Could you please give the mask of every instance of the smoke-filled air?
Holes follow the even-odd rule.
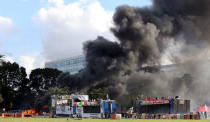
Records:
[[[110,29],[116,38],[116,40],[108,40],[104,37],[99,36],[97,39],[87,41],[84,45],[84,51],[86,58],[86,68],[82,70],[76,75],[69,75],[68,73],[64,73],[59,76],[58,80],[69,87],[74,90],[86,91],[92,86],[102,83],[108,88],[109,96],[116,99],[121,100],[121,105],[125,101],[123,96],[127,95],[136,96],[140,95],[149,96],[180,96],[192,100],[193,104],[199,105],[201,104],[210,103],[210,94],[209,90],[210,86],[210,74],[209,76],[210,66],[209,60],[210,52],[210,0],[153,0],[153,4],[147,7],[141,8],[123,5],[117,8],[113,18],[114,26]]]

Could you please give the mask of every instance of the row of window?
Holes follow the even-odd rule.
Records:
[[[86,65],[80,64],[78,65],[71,65],[69,66],[57,67],[57,69],[63,70],[72,69],[76,69],[74,68],[79,69],[86,67],[84,66]]]
[[[72,74],[78,73],[79,71],[80,70],[84,68],[86,63],[85,60],[85,58],[83,57],[78,57],[80,58],[71,59],[63,61],[50,64],[46,64],[46,67],[49,68],[57,68],[57,69],[62,71],[69,72]]]
[[[69,65],[73,65],[82,63],[82,64],[86,62],[84,61],[86,60],[82,59],[78,58],[80,59],[73,59],[62,62],[57,63],[58,66],[64,66]]]
[[[65,61],[52,64],[46,64],[46,67],[52,68],[56,68],[69,65],[71,66],[80,64],[85,65],[85,61],[84,57],[82,58],[80,58],[68,60]]]

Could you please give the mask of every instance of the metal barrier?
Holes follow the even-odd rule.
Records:
[[[143,114],[138,114],[137,117],[139,119],[175,119],[176,120],[181,119],[188,120],[186,119],[195,120],[199,120],[200,118],[198,114],[149,114],[141,113]]]
[[[14,117],[14,114],[12,113],[3,113],[2,116],[4,118],[10,118]]]

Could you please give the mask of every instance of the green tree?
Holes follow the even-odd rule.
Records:
[[[66,95],[70,94],[71,93],[69,89],[69,87],[65,86],[67,87],[61,88],[53,87],[49,88],[49,92],[52,94]]]
[[[31,91],[31,89],[29,85],[30,84],[30,80],[27,78],[26,77],[27,76],[25,73],[24,77],[25,76],[25,79],[23,76],[23,78],[19,84],[19,88],[17,94],[16,92],[15,103],[14,107],[17,109],[21,108],[24,109],[32,108],[33,106],[35,97],[34,96]]]
[[[12,106],[9,106],[13,104],[14,100],[14,93],[12,89],[8,86],[4,84],[2,84],[0,85],[1,89],[1,92],[3,101],[0,103],[0,108],[6,108],[6,110],[11,109],[12,109]]]
[[[0,86],[0,103],[2,103],[4,99],[3,100],[1,88]],[[2,61],[3,55],[0,55],[0,64],[3,60]]]
[[[90,89],[88,90],[88,94],[91,100],[92,99],[96,99],[100,98],[105,99],[108,93],[108,90],[105,88],[97,88],[93,89]]]
[[[55,87],[57,84],[57,79],[58,75],[62,72],[56,69],[45,68],[43,69],[37,68],[39,69],[32,70],[32,72],[31,72],[29,77],[30,81],[30,86],[32,90],[32,91],[35,95],[36,96],[43,95],[50,89],[48,88]]]
[[[22,88],[26,89],[28,85],[29,81],[28,81],[26,76],[25,68],[21,67],[16,63],[13,63],[2,61],[0,67],[0,86],[2,97],[4,100],[0,105],[2,107],[4,107],[8,109],[12,109],[13,107],[17,107],[21,105],[19,104],[14,103],[17,102],[21,103],[22,99],[17,96],[23,96],[24,93],[28,93],[27,91],[23,90],[21,91]]]

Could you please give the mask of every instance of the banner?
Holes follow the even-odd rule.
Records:
[[[63,104],[67,104],[68,102],[68,100],[64,100],[60,99],[62,100],[57,100],[57,103],[58,105]]]
[[[71,113],[70,108],[70,106],[57,106],[56,109],[56,114],[70,114]]]
[[[141,103],[141,105],[145,105],[158,104],[169,104],[169,100],[153,100],[147,101],[149,100],[143,100]]]
[[[76,95],[72,94],[71,97],[73,99],[78,99],[82,101],[88,101],[89,100],[88,95]]]
[[[205,106],[207,105],[203,106],[200,106],[199,111],[200,112],[209,112],[209,106]]]
[[[66,100],[71,99],[71,96],[69,95],[61,95],[63,96],[58,96],[58,99],[61,99]]]
[[[56,101],[55,103],[55,99],[52,99],[52,104],[51,102],[53,108],[54,106],[55,108]]]
[[[179,100],[179,104],[184,104],[186,102],[183,100]]]

